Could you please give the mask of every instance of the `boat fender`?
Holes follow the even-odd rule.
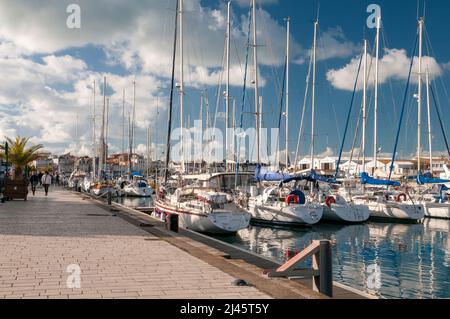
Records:
[[[293,194],[289,195],[286,199],[286,205],[296,204],[298,205],[300,201],[300,200],[299,196]]]
[[[337,203],[335,198],[331,196],[329,196],[328,198],[327,196],[325,203],[326,201],[326,204],[330,209],[332,204],[336,204]]]
[[[299,200],[299,204],[301,205],[305,205],[306,203],[306,197],[304,193],[302,191],[298,190],[295,190],[291,192],[290,195],[294,195],[298,196]]]
[[[397,202],[405,202],[407,199],[407,195],[403,193],[402,193],[398,195],[397,194],[396,201]]]

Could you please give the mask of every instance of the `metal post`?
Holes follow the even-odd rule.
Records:
[[[330,241],[321,241],[320,246],[320,292],[330,297],[334,296],[333,295],[333,287],[332,266],[332,254],[331,245]]]
[[[331,242],[327,240],[321,240],[320,245],[319,252],[313,256],[313,268],[319,270],[319,275],[313,277],[313,289],[329,297],[333,297],[333,288],[332,265],[332,255]]]
[[[111,204],[112,206],[112,195],[111,190],[109,190],[107,195],[107,199],[109,207]]]

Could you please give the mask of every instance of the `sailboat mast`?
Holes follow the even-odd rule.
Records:
[[[125,126],[126,128],[125,119],[125,95],[126,93],[124,88],[123,91],[123,97],[122,114],[122,154],[125,154]],[[124,173],[121,166],[121,177]]]
[[[420,174],[421,168],[421,130],[422,122],[421,118],[422,96],[422,67],[423,33],[423,25],[424,21],[422,17],[419,21],[419,69],[418,74],[419,78],[418,83],[418,134],[417,153],[418,171]]]
[[[236,128],[237,130],[236,121],[236,98],[233,98],[233,117],[232,115],[233,121],[233,140],[232,144],[233,148],[233,170],[236,171],[237,158],[236,153],[237,155],[236,142]]]
[[[106,135],[105,142],[105,172],[106,172],[108,156],[108,147],[109,129],[109,120],[110,104],[110,100],[111,99],[107,98],[106,118],[106,122],[105,137]]]
[[[374,174],[377,168],[378,154],[378,93],[379,71],[379,42],[381,23],[381,17],[378,17],[377,20],[376,46],[376,50],[375,73],[375,95],[374,100],[375,98],[374,105],[374,143],[373,147],[374,163]]]
[[[132,134],[133,134],[131,113],[129,113],[128,124],[129,144],[128,163],[128,173],[130,181],[132,178],[132,157],[133,153],[132,144],[133,146],[132,138]]]
[[[179,2],[177,1],[176,3],[175,18],[174,39],[172,63],[172,74],[171,79],[170,96],[169,107],[168,126],[168,130],[166,148],[166,153],[165,166],[166,170],[164,180],[164,184],[167,184],[169,176],[169,170],[170,152],[171,148],[170,144],[171,140],[172,122],[173,108],[174,83],[175,79],[175,72],[176,52],[177,38],[178,16]]]
[[[430,171],[432,175],[433,173],[433,165],[432,140],[431,121],[430,100],[430,93],[429,89],[430,87],[429,72],[427,67],[426,72],[426,83],[427,103],[428,123],[428,130],[429,150]]]
[[[199,171],[200,175],[202,173],[203,159],[203,146],[204,128],[204,124],[203,120],[204,116],[204,91],[201,91],[200,102],[200,126],[201,138],[201,142],[202,148],[201,146],[200,163]]]
[[[97,152],[96,145],[96,82],[94,79],[93,86],[93,182],[95,182],[96,176],[96,156]]]
[[[287,35],[286,58],[286,91],[285,95],[286,101],[286,113],[285,115],[286,117],[285,122],[286,120],[285,129],[286,129],[285,136],[285,137],[286,159],[285,157],[286,168],[290,167],[289,166],[289,75],[290,53],[290,17],[288,17],[287,19],[286,17],[287,25]]]
[[[149,126],[147,129],[147,179],[150,175],[150,171],[151,155],[151,129]]]
[[[229,124],[230,102],[230,59],[231,53],[230,55],[231,41],[231,1],[228,2],[227,21],[227,39],[226,50],[227,54],[226,59],[226,93],[225,100],[226,98],[226,103],[225,138],[225,164],[226,170],[228,173],[228,163],[229,137],[228,135],[229,131]]]
[[[364,66],[363,93],[363,116],[362,139],[362,172],[366,172],[366,139],[367,117],[367,68],[368,64],[367,61],[368,42],[365,38],[364,43]]]
[[[105,122],[106,102],[106,76],[104,77],[103,92],[103,101],[102,124],[101,130],[100,145],[101,143],[100,150],[101,152],[99,160],[98,177],[102,179],[102,173],[105,157],[105,134],[104,136],[105,130]]]
[[[317,19],[314,23],[314,30],[313,53],[313,69],[312,92],[312,114],[311,137],[311,169],[315,169],[314,165],[315,157],[314,159],[315,147],[315,98],[316,76],[316,65],[317,43],[317,37],[318,21]]]
[[[136,112],[136,81],[133,81],[133,106],[132,125],[132,152],[134,152],[135,148],[135,130]]]
[[[257,39],[257,33],[256,0],[252,0],[253,29],[253,43],[254,65],[254,75],[255,97],[255,103],[256,125],[256,131],[257,136],[256,140],[257,146],[256,144],[257,156],[257,164],[261,163],[260,145],[261,131],[261,117],[259,105],[259,81],[258,74]]]
[[[185,167],[185,161],[184,128],[184,38],[183,29],[184,25],[183,16],[184,13],[183,0],[179,0],[179,10],[180,20],[179,24],[180,32],[180,44],[179,42],[180,50],[180,93],[180,114],[181,112],[180,118],[181,138],[182,160],[181,166],[183,175],[186,172]]]

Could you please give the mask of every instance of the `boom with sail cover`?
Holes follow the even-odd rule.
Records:
[[[417,179],[416,180],[418,185],[435,184],[446,184],[450,183],[450,180],[440,179],[432,178],[434,177],[427,175],[423,175],[421,172],[417,177]]]
[[[281,184],[286,184],[291,182],[294,181],[306,181],[314,183],[316,182],[320,182],[328,184],[339,184],[339,182],[334,178],[329,178],[318,174],[313,170],[307,175],[302,175],[292,176],[289,178],[283,180]]]
[[[255,172],[255,177],[258,182],[264,181],[273,182],[278,181],[282,181],[294,177],[293,175],[280,173],[274,172],[268,172],[261,166],[263,165],[258,165]]]
[[[329,184],[339,184],[335,178],[330,178],[317,174],[313,169],[308,177],[309,182],[310,181],[316,181]]]
[[[258,165],[255,172],[255,177],[258,182],[264,181],[271,182],[275,182],[280,181],[284,184],[289,183],[293,181],[299,181],[320,182],[330,184],[339,184],[335,178],[330,178],[317,174],[315,170],[311,170],[310,174],[298,175],[294,175],[286,174],[275,172],[269,172],[265,171],[261,165]]]
[[[401,186],[401,183],[390,180],[385,180],[375,179],[371,177],[366,173],[362,173],[360,178],[361,182],[361,184],[366,185],[371,185],[388,186],[392,186],[397,187]]]

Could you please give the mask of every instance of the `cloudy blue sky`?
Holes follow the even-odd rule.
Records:
[[[170,76],[175,0],[140,0],[122,1],[0,0],[0,70],[3,80],[0,89],[0,136],[33,136],[33,142],[44,144],[47,149],[56,153],[70,152],[89,156],[92,152],[93,82],[101,83],[104,75],[108,78],[108,95],[111,100],[110,147],[114,152],[122,149],[122,91],[126,90],[127,112],[131,109],[134,79],[137,84],[137,133],[138,150],[145,151],[146,128],[151,127],[154,147],[163,145],[165,140]],[[321,0],[320,5],[319,43],[317,71],[317,154],[336,154],[341,140],[364,36],[368,39],[372,51],[376,32],[366,27],[368,4],[375,3],[382,7],[383,27],[380,72],[380,145],[384,154],[392,151],[417,25],[417,1],[359,0]],[[318,1],[262,0],[258,2],[258,33],[261,88],[264,104],[264,126],[270,128],[278,126],[279,88],[284,67],[285,43],[285,16],[292,18],[292,57],[290,91],[291,126],[290,149],[295,151],[300,123],[313,30],[313,22],[318,10]],[[212,114],[215,109],[223,56],[226,21],[226,2],[221,0],[185,0],[185,37],[186,121],[199,119],[201,90],[208,93]],[[426,9],[426,31],[424,50],[424,63],[429,70],[437,91],[449,135],[450,48],[447,19],[450,14],[450,2],[443,0],[429,0]],[[241,108],[248,21],[248,0],[234,0],[233,5],[233,34],[231,75],[232,93]],[[414,73],[399,149],[403,157],[413,153],[416,146],[417,107],[412,98],[417,89],[417,74]],[[81,29],[68,29],[66,7],[77,2],[81,8]],[[445,149],[435,113],[432,117],[434,151],[439,153]],[[248,101],[244,106],[244,127],[252,125],[253,93],[250,87]],[[353,113],[346,150],[351,147],[358,116],[358,109]],[[371,102],[368,120],[368,149],[372,150],[373,107]],[[301,140],[301,154],[308,154],[310,133],[305,133]],[[102,102],[101,90],[97,90],[96,117],[99,124]],[[308,102],[304,132],[310,132],[310,106]],[[176,98],[174,122],[179,124],[179,106]],[[359,84],[356,99],[357,107],[362,102]],[[216,126],[223,127],[223,116],[219,113]],[[224,112],[224,106],[221,97],[218,112]],[[374,90],[370,86],[369,101]]]

